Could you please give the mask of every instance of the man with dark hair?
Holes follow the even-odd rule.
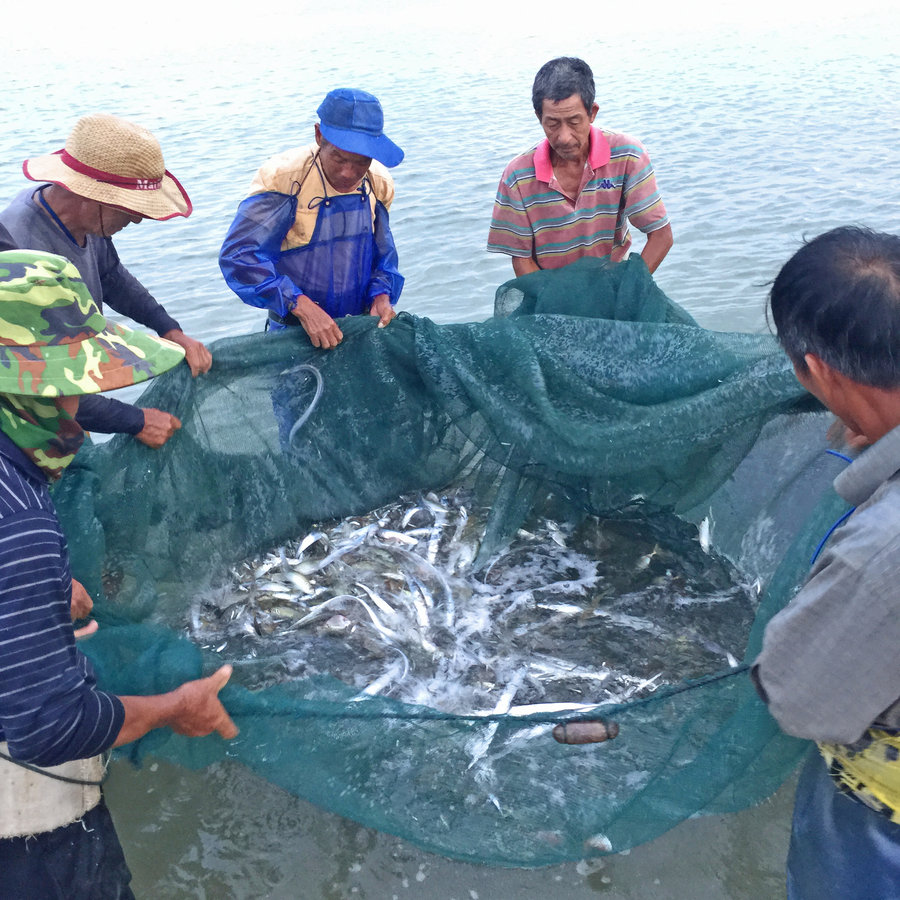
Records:
[[[867,900],[900,896],[900,593],[900,353],[900,237],[846,226],[829,232],[804,245],[782,268],[770,292],[771,313],[779,337],[801,383],[869,445],[834,482],[835,490],[853,507],[824,543],[806,582],[787,607],[770,621],[752,673],[756,687],[782,728],[792,735],[817,741],[819,752],[811,755],[798,784],[787,875],[788,897],[794,900]]]
[[[544,268],[560,268],[586,255],[615,263],[624,259],[631,245],[629,222],[648,236],[641,255],[652,274],[673,245],[671,225],[658,191],[650,158],[643,146],[631,136],[592,126],[598,111],[592,71],[582,59],[563,57],[548,61],[535,76],[532,93],[533,107],[547,139],[510,162],[504,171],[495,200],[487,250],[511,255],[516,276]]]
[[[404,152],[383,133],[383,109],[375,96],[356,89],[335,89],[327,95],[317,110],[320,120],[314,127],[315,144],[287,151],[265,162],[255,177],[248,196],[242,202],[220,250],[219,263],[226,282],[245,303],[268,311],[267,330],[280,330],[289,326],[302,326],[314,347],[332,349],[344,337],[334,318],[366,313],[379,318],[379,328],[387,325],[395,316],[394,308],[404,284],[387,215],[394,196],[394,183],[387,169],[400,164]]]

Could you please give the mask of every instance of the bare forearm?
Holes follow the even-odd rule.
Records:
[[[650,272],[654,273],[673,245],[674,241],[671,226],[667,225],[662,228],[648,234],[646,243],[642,251],[641,255]]]
[[[113,746],[120,746],[140,738],[151,730],[167,726],[177,733],[191,737],[204,736],[216,731],[224,738],[232,738],[239,732],[218,698],[218,693],[228,680],[232,671],[231,665],[225,665],[208,677],[184,683],[173,691],[164,694],[147,696],[125,696],[120,698],[125,710],[125,719]]]
[[[533,257],[521,258],[523,257],[512,257],[512,263],[515,275],[518,277],[539,270],[539,267]]]
[[[179,703],[174,691],[166,694],[147,696],[119,696],[125,710],[125,719],[113,746],[117,747],[139,739],[152,730],[167,726],[176,719]]]

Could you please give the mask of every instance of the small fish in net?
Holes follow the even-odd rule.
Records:
[[[697,528],[671,514],[649,513],[638,504],[616,518],[585,517],[575,526],[537,515],[520,530],[505,551],[476,572],[473,568],[488,511],[473,505],[471,493],[459,490],[406,497],[363,516],[320,523],[296,540],[232,567],[229,582],[193,600],[187,630],[193,641],[233,662],[246,686],[256,688],[296,678],[330,674],[357,688],[359,699],[378,695],[451,713],[507,712],[513,714],[576,709],[643,696],[663,685],[737,666],[756,610],[755,591],[728,561],[709,550]]]

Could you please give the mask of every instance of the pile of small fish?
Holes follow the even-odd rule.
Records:
[[[725,560],[709,551],[707,521],[698,529],[672,516],[642,512],[612,520],[587,516],[577,525],[562,525],[544,516],[526,524],[505,551],[476,572],[472,570],[489,511],[474,505],[472,495],[461,489],[445,494],[404,497],[365,516],[323,523],[297,540],[233,567],[229,583],[194,600],[187,629],[193,640],[243,668],[252,688],[299,677],[330,674],[357,688],[360,699],[377,694],[455,714],[552,712],[641,696],[664,684],[721,670],[741,657],[755,612],[756,593]]]

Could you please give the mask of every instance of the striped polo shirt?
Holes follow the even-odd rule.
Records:
[[[0,740],[7,740],[11,757],[45,767],[96,755],[113,745],[124,720],[124,706],[116,696],[96,689],[92,666],[76,648],[70,612],[71,584],[67,547],[42,472],[0,433]]]
[[[649,155],[640,142],[626,135],[591,127],[589,152],[579,194],[574,200],[563,194],[551,167],[549,142],[545,140],[528,152],[513,159],[504,170],[494,205],[487,250],[522,258],[534,257],[541,268],[560,268],[584,256],[592,256],[617,262],[624,258],[631,244],[629,222],[646,234],[663,227],[670,222],[658,191]]]

